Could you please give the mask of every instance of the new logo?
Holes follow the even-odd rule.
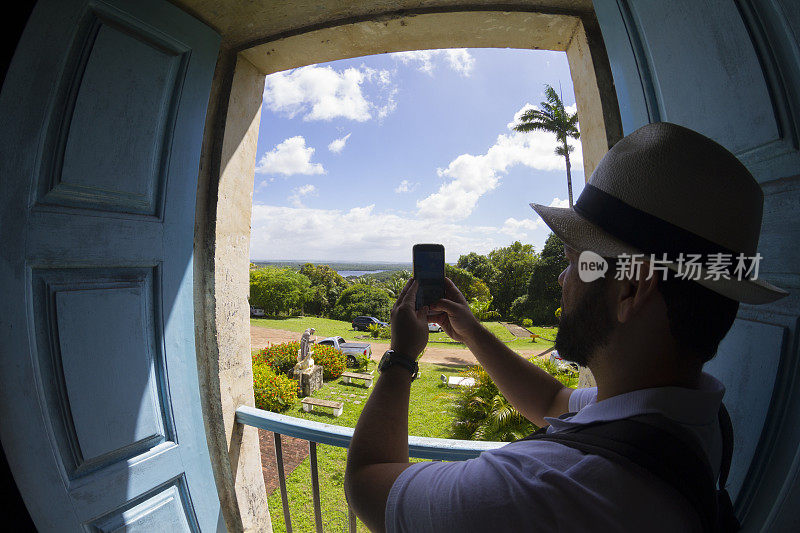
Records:
[[[580,279],[584,282],[588,283],[605,276],[608,269],[608,263],[603,257],[592,251],[587,250],[580,253],[578,260],[578,271]]]

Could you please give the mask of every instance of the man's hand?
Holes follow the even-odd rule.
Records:
[[[430,321],[438,323],[451,338],[459,342],[465,342],[468,337],[481,328],[479,321],[476,319],[463,295],[449,278],[445,278],[445,298],[439,300],[431,306],[431,310],[440,313],[428,317]]]
[[[413,278],[408,281],[399,295],[391,312],[391,349],[414,360],[421,354],[427,344],[429,335],[428,326],[427,309],[415,310],[415,301],[419,283]]]

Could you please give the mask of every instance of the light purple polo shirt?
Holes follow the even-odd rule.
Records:
[[[523,441],[507,445],[467,461],[417,463],[402,472],[392,487],[387,502],[385,521],[387,531],[423,532],[466,531],[646,531],[651,532],[700,531],[700,522],[692,506],[676,489],[638,467],[619,465],[602,457],[585,453],[557,443],[543,441]],[[725,387],[712,376],[703,373],[699,388],[665,387],[638,390],[596,402],[597,388],[578,389],[570,396],[569,409],[578,413],[567,419],[548,418],[548,433],[598,421],[610,421],[658,411],[696,434],[717,473],[721,456],[721,436],[717,416]]]

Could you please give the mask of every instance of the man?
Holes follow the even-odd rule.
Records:
[[[669,484],[649,472],[554,442],[530,440],[513,443],[465,462],[408,464],[407,411],[415,361],[427,343],[427,321],[437,321],[451,337],[466,344],[506,397],[526,417],[552,434],[588,425],[658,412],[698,442],[716,477],[721,465],[722,443],[718,415],[724,391],[722,383],[702,371],[736,316],[739,302],[767,303],[787,293],[757,278],[757,243],[760,230],[763,196],[758,184],[732,154],[702,135],[671,123],[647,124],[616,144],[599,164],[573,209],[531,205],[563,242],[569,265],[558,278],[562,288],[562,318],[555,346],[563,357],[590,367],[598,387],[573,391],[513,352],[481,326],[454,285],[446,279],[445,297],[428,309],[414,311],[415,281],[407,284],[392,310],[392,349],[380,366],[382,373],[356,427],[348,457],[345,488],[349,503],[370,529],[394,531],[699,531],[701,518],[689,500]],[[608,265],[605,276],[591,281],[581,262],[601,264],[603,257]]]

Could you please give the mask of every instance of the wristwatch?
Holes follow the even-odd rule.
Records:
[[[378,370],[382,372],[391,366],[395,365],[400,366],[406,369],[411,373],[412,381],[418,377],[418,372],[419,368],[417,362],[393,350],[387,350],[382,357],[378,365]]]

